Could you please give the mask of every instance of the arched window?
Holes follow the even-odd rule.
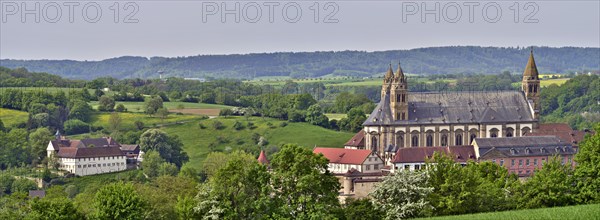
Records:
[[[371,139],[371,148],[372,152],[376,152],[378,148],[378,137],[374,135],[373,135]]]
[[[521,129],[522,131],[522,136],[524,136],[529,133],[530,133],[531,129],[527,127],[525,127]]]
[[[404,147],[404,132],[398,132],[396,135],[396,146],[399,147]]]
[[[504,136],[509,137],[513,137],[514,133],[514,129],[512,128],[507,128],[506,131],[506,135]]]
[[[478,136],[474,133],[471,133],[470,136],[470,140],[469,144],[472,144],[473,140]]]
[[[441,146],[448,146],[448,135],[446,134],[442,134],[441,137]]]
[[[490,137],[494,138],[498,137],[498,134],[499,130],[495,128],[494,128],[490,130]]]
[[[426,146],[431,147],[433,146],[433,135],[429,133],[428,133],[426,137]]]
[[[460,146],[463,145],[463,135],[461,133],[457,133],[455,136],[455,144],[456,146]]]
[[[412,145],[410,146],[414,147],[418,147],[419,145],[419,139],[418,134],[413,134],[411,140],[412,138],[412,143],[411,141]]]

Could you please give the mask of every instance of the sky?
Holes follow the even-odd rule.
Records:
[[[349,50],[378,51],[440,46],[466,45],[512,47],[520,46],[583,47],[600,47],[600,0],[570,1],[553,0],[539,1],[412,1],[378,0],[313,1],[309,0],[291,1],[245,1],[227,0],[223,1],[163,0],[131,1],[103,0],[93,1],[22,1],[0,0],[0,59],[52,59],[99,60],[122,56],[167,57],[176,57],[213,54],[241,54],[271,52],[336,51]]]

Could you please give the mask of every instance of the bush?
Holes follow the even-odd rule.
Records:
[[[119,104],[115,107],[115,111],[118,112],[126,112],[127,110],[123,104]]]
[[[282,122],[278,125],[281,127],[285,127],[289,124],[288,123],[284,121],[285,122]]]
[[[206,126],[201,122],[197,125],[199,125],[200,129],[206,129]]]
[[[71,119],[64,122],[64,127],[65,133],[70,135],[75,134],[87,133],[90,132],[90,125],[80,120],[75,119]]]
[[[225,128],[224,124],[220,121],[216,120],[213,123],[213,128],[217,130],[220,130]]]
[[[141,121],[135,121],[134,124],[138,130],[142,130],[144,128],[145,124]]]
[[[257,128],[257,126],[255,126],[253,122],[247,122],[247,127],[252,130],[253,129]]]
[[[231,109],[227,108],[225,109],[221,109],[219,113],[219,116],[228,116],[233,115],[233,111]]]
[[[245,127],[241,122],[237,121],[236,120],[233,126],[233,128],[237,130],[241,130],[245,128]]]

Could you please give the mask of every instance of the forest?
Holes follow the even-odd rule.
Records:
[[[72,79],[92,79],[100,77],[127,78],[159,78],[159,70],[166,77],[190,77],[252,79],[264,77],[284,76],[294,78],[312,78],[328,76],[370,77],[384,72],[389,63],[401,62],[405,72],[416,74],[448,74],[452,73],[475,74],[487,74],[508,71],[512,73],[521,72],[530,49],[522,47],[493,47],[456,46],[452,47],[435,47],[406,50],[394,50],[374,52],[356,51],[324,52],[291,52],[226,55],[204,55],[185,57],[120,57],[97,61],[47,60],[14,60],[6,59],[0,60],[0,66],[11,68],[23,67],[32,71],[47,72]],[[550,73],[586,72],[599,69],[600,48],[587,48],[565,47],[561,48],[533,47],[540,71]]]

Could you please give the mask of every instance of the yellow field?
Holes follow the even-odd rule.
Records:
[[[545,87],[548,86],[552,84],[561,85],[565,83],[565,82],[569,80],[569,78],[562,78],[558,79],[545,79],[540,81],[541,87]]]
[[[5,127],[9,127],[15,124],[17,124],[23,122],[27,122],[28,118],[28,113],[26,112],[15,110],[10,109],[0,108],[0,118],[4,124]]]

